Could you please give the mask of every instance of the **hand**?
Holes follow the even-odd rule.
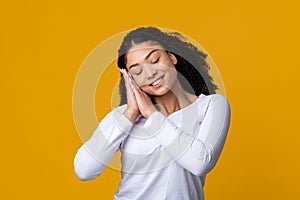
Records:
[[[128,85],[131,89],[131,90],[134,94],[135,99],[140,113],[146,118],[149,118],[152,113],[156,111],[157,111],[148,95],[139,88],[133,79],[130,73],[127,73],[125,69],[122,73],[125,74],[126,77],[125,82],[126,80]]]
[[[154,106],[149,96],[138,87],[136,83],[133,79],[130,73],[127,73],[128,77],[128,83],[132,90],[135,96],[136,101],[140,112],[144,117],[148,119],[153,112],[158,110],[154,107]]]
[[[128,79],[129,79],[127,71],[124,69],[122,69],[120,70],[123,75],[126,89],[127,101],[127,108],[124,114],[131,122],[135,122],[136,118],[138,117],[140,113],[135,97],[133,90],[131,88],[128,83],[129,83]]]

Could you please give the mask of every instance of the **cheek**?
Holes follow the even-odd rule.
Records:
[[[177,74],[177,71],[175,66],[174,65],[171,65],[171,67],[170,65],[168,69],[173,75],[174,73]]]
[[[134,80],[138,87],[140,87],[144,85],[145,84],[143,80],[144,80],[142,76],[136,76],[135,75]]]

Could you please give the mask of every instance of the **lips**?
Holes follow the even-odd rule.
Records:
[[[163,76],[160,77],[156,79],[156,80],[149,84],[149,85],[154,86],[152,85],[157,85],[161,80],[162,78],[163,80]]]
[[[165,77],[162,76],[160,77],[151,83],[150,86],[155,87],[153,88],[157,88],[161,86],[162,84],[163,78]]]

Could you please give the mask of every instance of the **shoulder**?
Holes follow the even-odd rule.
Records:
[[[202,94],[199,96],[199,100],[202,102],[209,102],[209,104],[225,104],[229,106],[229,102],[227,98],[224,95],[220,94],[212,94],[208,95]]]
[[[116,126],[121,130],[124,132],[129,133],[129,131],[132,125],[133,125],[131,122],[123,113],[127,108],[127,104],[123,104],[125,105],[115,107],[101,120],[98,126],[102,129],[104,130],[109,129]]]
[[[219,105],[229,109],[230,107],[228,99],[223,95],[221,94],[213,94],[212,96],[212,100],[211,100],[214,105]]]
[[[220,94],[214,94],[206,95],[202,94],[199,96],[198,103],[198,108],[202,114],[202,117],[209,113],[219,114],[222,113],[228,116],[229,117],[231,112],[230,109],[230,105],[228,100],[224,95]]]

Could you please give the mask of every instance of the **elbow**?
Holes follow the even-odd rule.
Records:
[[[83,148],[80,148],[74,159],[74,171],[77,177],[82,181],[86,181],[91,180],[99,176],[103,169],[102,164],[101,166],[98,162],[91,158],[87,151]]]
[[[94,179],[92,178],[88,175],[84,173],[77,173],[76,171],[76,176],[77,176],[79,180],[80,178],[80,180],[85,182]]]
[[[199,165],[196,165],[199,167],[188,170],[194,175],[197,176],[203,176],[207,174],[210,170],[209,169],[209,165],[201,163],[203,164]]]
[[[78,179],[82,180],[80,181],[84,181],[84,182],[93,179],[89,176],[91,175],[85,170],[83,170],[76,166],[74,166],[74,171]]]
[[[74,163],[74,171],[77,177],[82,181],[86,181],[94,179],[100,175],[102,171],[102,168],[96,167],[92,167],[94,166],[89,163],[85,162],[85,163],[79,161],[78,163],[78,161]]]
[[[216,164],[216,160],[215,156],[212,153],[208,154],[207,154],[203,160],[203,158],[199,160],[200,161],[189,170],[193,175],[197,176],[201,176],[205,175],[211,171],[214,167]]]
[[[79,158],[78,160],[77,154],[74,160],[74,172],[77,177],[78,178],[82,181],[86,181],[90,180],[90,176],[86,166],[82,162]]]
[[[190,169],[189,172],[196,176],[200,176],[204,175],[203,170],[199,170],[198,168],[194,169]]]

